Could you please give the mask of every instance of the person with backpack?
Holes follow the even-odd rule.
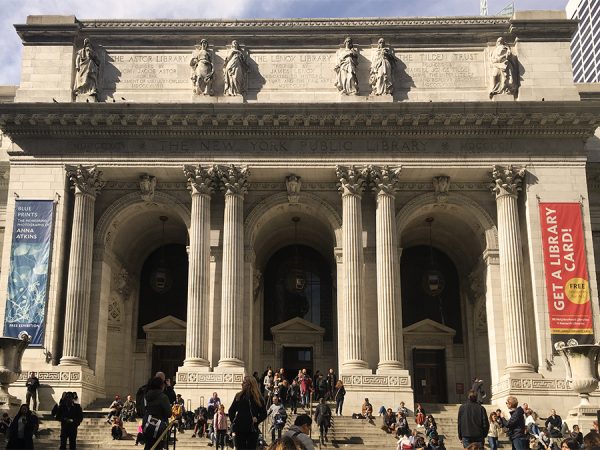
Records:
[[[271,418],[271,442],[275,442],[275,434],[277,430],[277,439],[281,438],[282,431],[287,421],[287,413],[283,404],[281,404],[278,396],[274,396],[272,404],[268,410],[267,416]]]
[[[311,429],[312,421],[311,417],[305,414],[299,414],[296,418],[293,424],[289,429],[284,435],[284,437],[289,437],[303,445],[306,450],[314,450],[314,445],[312,440],[309,436]]]
[[[314,417],[315,421],[319,426],[320,436],[320,441],[323,445],[328,439],[327,435],[329,429],[331,425],[331,421],[332,413],[330,407],[326,404],[324,396],[319,400],[319,404],[316,408]]]
[[[167,396],[164,391],[165,387],[165,383],[163,379],[159,377],[154,377],[149,384],[144,399],[146,404],[144,417],[142,423],[143,432],[145,440],[145,450],[150,450],[158,440],[161,435],[167,427],[169,418],[171,414],[171,405]],[[163,447],[162,443],[159,443],[156,449],[161,450]]]
[[[245,376],[242,383],[242,390],[237,393],[229,409],[228,414],[232,424],[231,429],[234,436],[234,444],[236,449],[256,449],[259,435],[258,426],[267,416],[264,400],[260,393],[258,386],[254,377],[250,376]]]

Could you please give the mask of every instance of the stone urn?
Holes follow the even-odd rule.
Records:
[[[0,337],[0,405],[9,405],[15,402],[15,398],[9,394],[8,389],[9,385],[17,380],[21,372],[21,361],[25,350],[28,346],[30,342],[30,337],[24,333],[22,338]]]
[[[558,343],[555,347],[561,356],[566,367],[567,375],[567,380],[574,391],[579,394],[580,400],[579,407],[590,407],[589,399],[590,393],[594,392],[598,387],[599,377],[598,368],[598,364],[600,360],[600,345],[594,344],[559,345],[562,343]]]

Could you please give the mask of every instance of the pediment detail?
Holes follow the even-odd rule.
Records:
[[[287,321],[271,327],[272,334],[293,333],[315,333],[323,335],[325,333],[325,329],[321,327],[303,319],[299,317],[295,317]]]
[[[149,334],[147,333],[154,331],[170,331],[174,332],[186,330],[186,322],[179,319],[171,315],[168,315],[158,320],[145,325],[142,327],[145,333]]]
[[[453,329],[430,319],[425,319],[402,329],[404,333],[417,334],[445,334],[453,337],[457,332]]]

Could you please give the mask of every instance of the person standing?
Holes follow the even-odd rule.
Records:
[[[485,439],[489,431],[490,425],[485,408],[478,403],[478,396],[476,392],[472,390],[468,392],[468,401],[460,406],[458,414],[458,436],[462,443],[463,448],[467,448],[471,444],[477,444],[480,449],[483,449]]]
[[[228,411],[228,415],[232,423],[231,429],[234,436],[234,444],[236,449],[243,450],[256,448],[259,435],[258,425],[267,418],[267,413],[264,402],[255,379],[251,376],[245,376],[242,385],[242,390],[237,393]]]
[[[167,427],[169,418],[171,413],[171,407],[169,399],[165,393],[165,381],[161,378],[157,376],[149,382],[144,399],[146,404],[144,417],[142,423],[145,441],[145,450],[150,450]],[[155,447],[159,450],[163,448],[162,443]]]
[[[342,411],[344,400],[344,399],[346,392],[342,381],[341,379],[337,381],[336,386],[336,390],[334,400],[335,398],[336,406],[336,415],[342,416]]]
[[[510,412],[510,417],[506,426],[508,430],[507,434],[512,444],[513,450],[526,450],[529,444],[525,429],[525,418],[523,409],[518,404],[518,399],[513,396],[508,396],[506,402],[506,404]]]
[[[83,419],[83,413],[80,405],[74,402],[74,396],[72,392],[67,392],[64,398],[64,402],[61,403],[57,409],[56,418],[61,423],[60,444],[60,449],[65,450],[67,441],[69,441],[69,447],[71,450],[76,449],[76,441],[78,428]]]
[[[214,416],[213,421],[214,430],[216,435],[216,450],[219,450],[219,446],[223,450],[225,450],[225,439],[227,432],[227,417],[225,413],[224,407],[225,406],[219,403],[218,409]]]
[[[326,377],[327,385],[327,394],[326,399],[329,400],[333,400],[337,381],[337,377],[335,373],[333,368],[330,368],[328,372]]]
[[[8,429],[8,441],[6,449],[33,449],[33,436],[38,427],[38,419],[29,409],[28,405],[23,404],[11,423]]]
[[[489,418],[490,426],[487,438],[490,450],[498,450],[498,444],[499,434],[502,429],[497,420],[497,412],[492,412]]]
[[[26,382],[26,403],[29,408],[30,404],[30,401],[33,400],[33,410],[37,410],[38,401],[37,400],[37,392],[40,385],[39,379],[37,377],[35,372],[30,372],[28,378]]]

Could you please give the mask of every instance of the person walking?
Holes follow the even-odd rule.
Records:
[[[528,438],[525,431],[525,424],[524,411],[518,404],[518,399],[513,396],[508,396],[506,402],[506,404],[510,412],[510,417],[507,423],[507,434],[512,444],[513,450],[526,450],[529,445]]]
[[[485,408],[478,403],[478,394],[471,389],[468,393],[468,401],[460,406],[458,414],[458,436],[462,443],[463,448],[467,448],[470,444],[475,444],[482,450],[484,446],[484,441],[489,431],[490,425]]]
[[[33,405],[32,409],[35,411],[37,410],[38,400],[37,402],[38,395],[37,397],[37,392],[40,385],[39,379],[37,378],[36,373],[33,371],[29,373],[29,376],[26,382],[26,403],[29,408],[30,404],[30,401],[33,400]]]
[[[10,424],[8,428],[8,440],[6,449],[34,449],[33,440],[33,436],[38,427],[38,417],[31,412],[28,405],[23,404]]]
[[[243,450],[256,448],[259,435],[258,425],[267,418],[267,413],[263,398],[260,394],[258,386],[254,377],[250,376],[245,376],[242,385],[242,390],[237,393],[228,411],[228,415],[232,424],[231,429],[234,436],[234,444],[236,449]]]
[[[149,383],[144,398],[146,404],[144,417],[142,421],[142,425],[145,441],[145,450],[150,450],[161,436],[168,425],[168,421],[171,414],[171,405],[168,397],[165,392],[165,380],[157,375]],[[161,450],[163,447],[162,443],[159,443],[156,449]]]
[[[61,423],[60,442],[60,450],[66,450],[67,439],[69,442],[69,447],[71,450],[76,449],[76,441],[78,428],[83,419],[83,413],[80,405],[74,402],[74,393],[70,392],[67,392],[64,398],[64,402],[58,406],[56,418]]]
[[[346,392],[342,381],[341,379],[337,381],[336,386],[336,390],[334,398],[336,403],[336,415],[342,416],[342,411],[344,400],[344,399]]]

